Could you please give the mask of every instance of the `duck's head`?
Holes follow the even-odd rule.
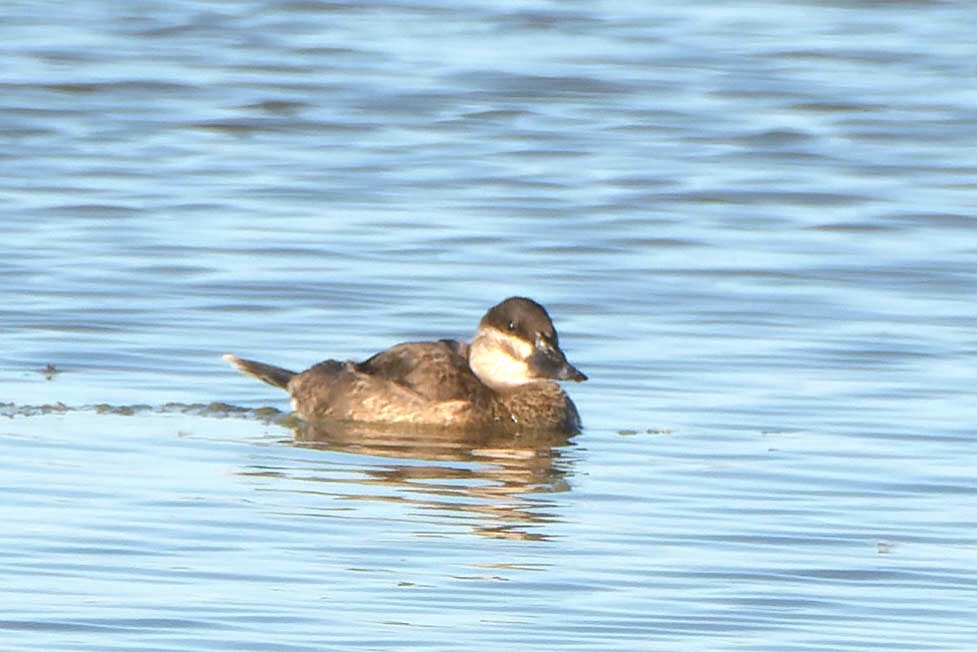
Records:
[[[491,308],[481,320],[469,352],[469,366],[482,382],[495,390],[503,391],[530,383],[553,380],[585,381],[587,377],[568,362],[558,343],[558,335],[546,310],[537,302],[521,297],[511,297]]]

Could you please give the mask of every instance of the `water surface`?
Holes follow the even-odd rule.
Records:
[[[971,5],[963,2],[754,3],[730,8],[706,3],[530,3],[88,2],[5,4],[0,11],[0,243],[0,496],[5,526],[0,534],[0,628],[8,650],[215,650],[449,649],[790,650],[909,649],[969,650],[977,636],[977,528],[973,389],[977,381],[977,200]],[[592,379],[570,388],[586,426],[571,440],[310,438],[294,431],[285,394],[233,372],[218,356],[228,351],[296,369],[326,357],[361,358],[401,340],[469,336],[485,308],[514,293],[534,297],[550,308],[569,358]]]

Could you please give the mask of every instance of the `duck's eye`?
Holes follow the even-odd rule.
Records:
[[[516,330],[516,324],[514,321],[510,321],[507,325],[507,329],[511,332]]]

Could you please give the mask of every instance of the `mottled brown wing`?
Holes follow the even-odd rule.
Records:
[[[444,401],[458,399],[472,399],[484,391],[484,387],[471,371],[467,361],[467,344],[452,340],[443,340],[436,342],[414,342],[399,344],[356,365],[357,371],[385,379],[408,388],[425,398],[434,401]]]

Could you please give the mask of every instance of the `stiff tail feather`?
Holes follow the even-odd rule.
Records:
[[[242,359],[230,354],[225,354],[222,357],[239,371],[257,378],[271,385],[286,389],[289,382],[296,374],[295,372],[282,368],[250,360]]]

